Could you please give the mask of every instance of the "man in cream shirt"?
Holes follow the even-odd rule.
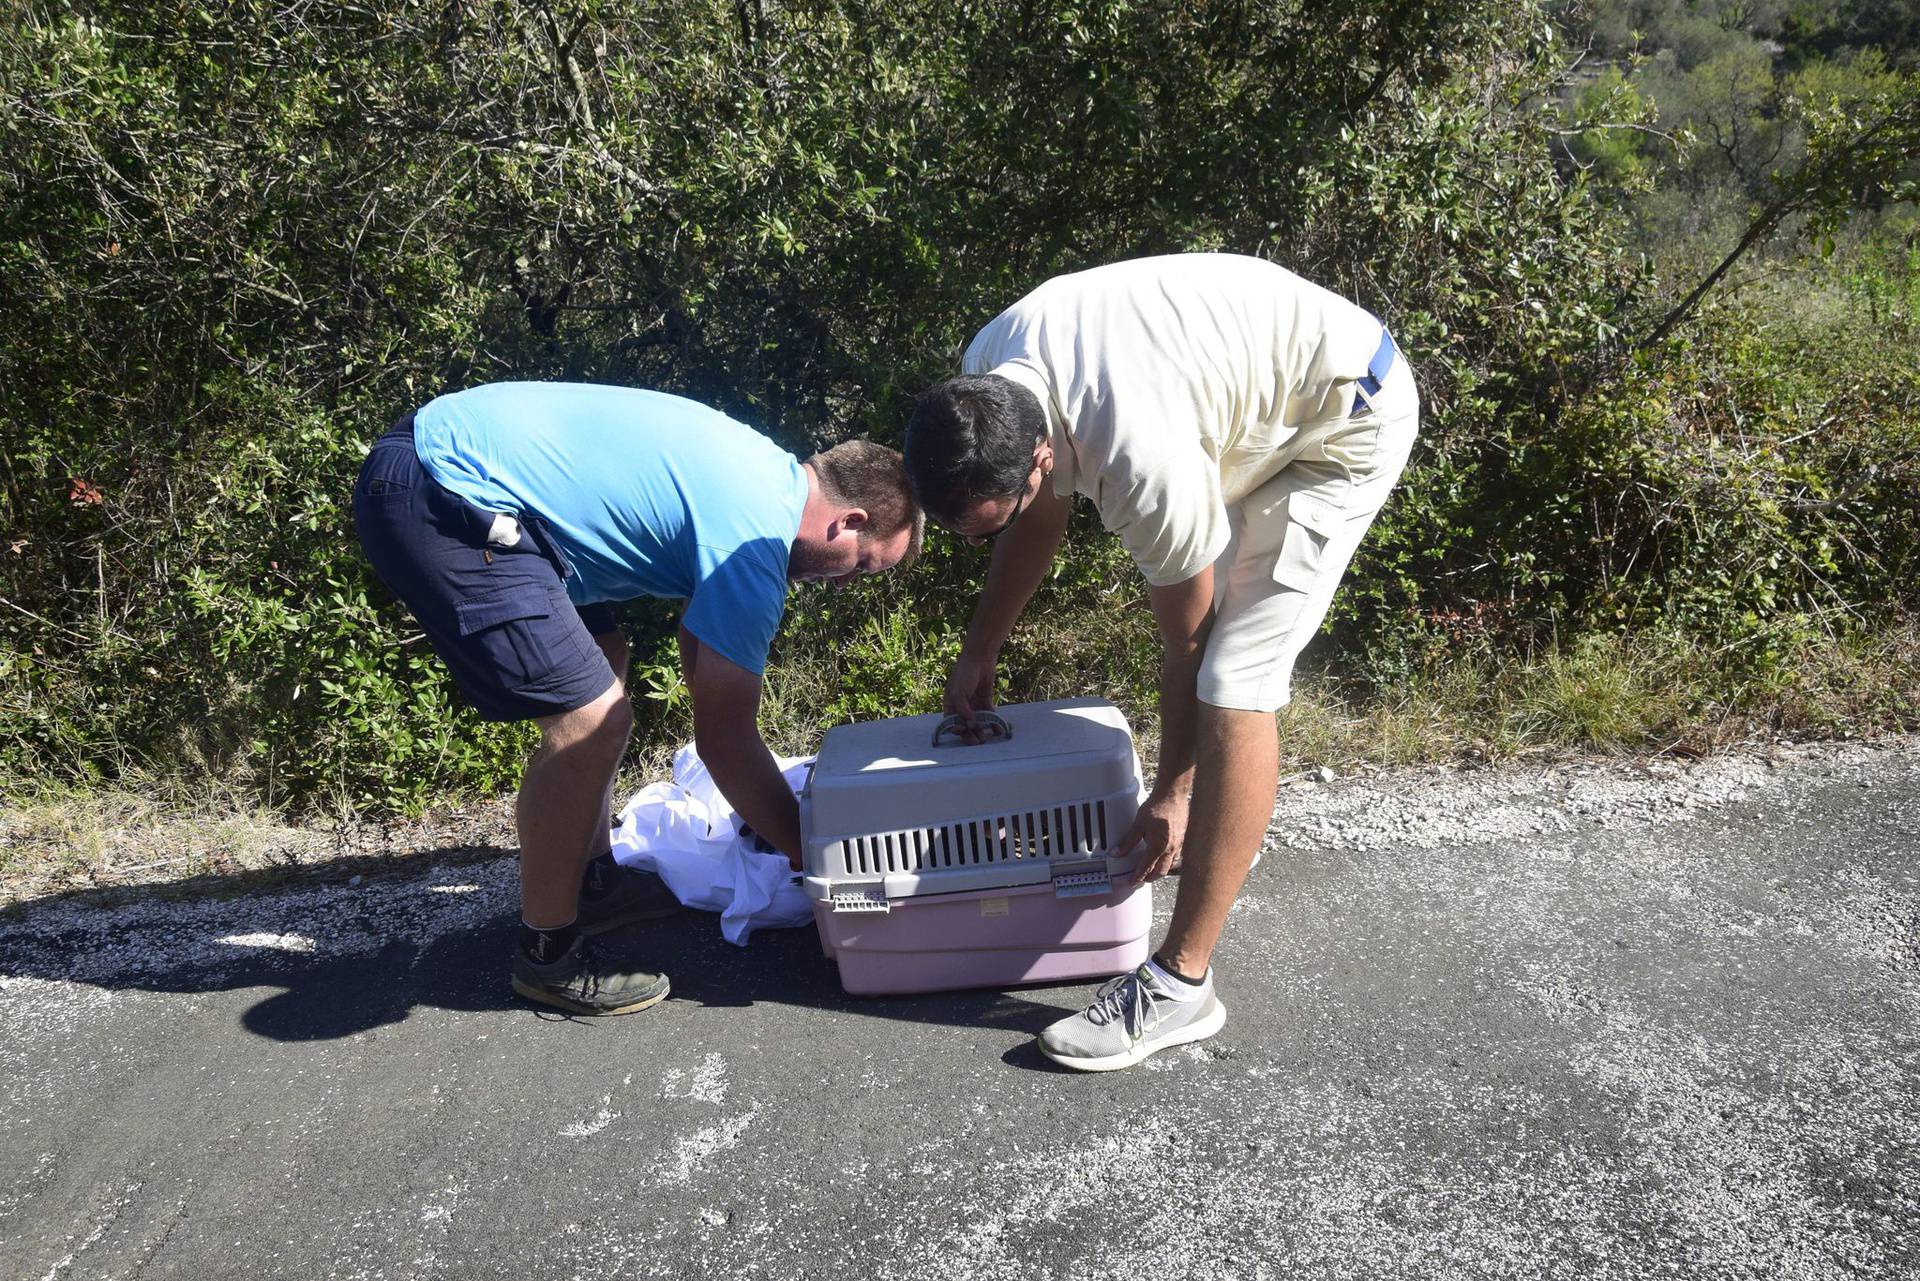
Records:
[[[1149,964],[1104,986],[1088,1009],[1045,1030],[1040,1048],[1057,1062],[1087,1071],[1124,1068],[1163,1048],[1212,1036],[1226,1019],[1214,989],[1210,958],[1271,817],[1279,769],[1274,712],[1289,700],[1292,663],[1320,625],[1348,563],[1403,468],[1418,429],[1415,381],[1378,319],[1363,309],[1267,261],[1229,254],[1188,254],[1128,261],[1050,280],[992,320],[966,349],[962,373],[923,394],[908,425],[905,455],[910,481],[929,518],[968,538],[996,538],[990,569],[946,690],[946,707],[964,718],[993,705],[997,656],[1062,541],[1074,493],[1088,496],[1144,574],[1162,643],[1160,764],[1152,791],[1115,853],[1144,846],[1143,878],[1182,871],[1168,934]]]

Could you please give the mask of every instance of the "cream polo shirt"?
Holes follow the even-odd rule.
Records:
[[[963,357],[964,372],[998,374],[1029,388],[1047,410],[1054,452],[1053,488],[1062,496],[1085,493],[1155,587],[1186,581],[1216,560],[1229,541],[1228,508],[1285,466],[1288,444],[1306,428],[1343,419],[1381,339],[1382,324],[1366,310],[1272,263],[1236,254],[1183,254],[1127,261],[1049,280],[979,331]]]

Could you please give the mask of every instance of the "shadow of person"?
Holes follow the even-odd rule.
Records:
[[[1042,1053],[1035,1039],[1020,1041],[1001,1055],[1001,1061],[1011,1067],[1053,1075],[1078,1076],[1083,1074],[1058,1064]]]
[[[890,996],[850,995],[842,989],[834,962],[823,954],[814,927],[757,930],[744,948],[721,939],[714,914],[690,911],[655,925],[633,927],[631,945],[666,968],[674,983],[671,999],[713,1007],[744,1007],[763,1002],[803,1006],[858,1017],[1033,1032],[1071,1011],[1031,998],[1057,990],[1077,1002],[1079,988],[979,989]],[[623,931],[607,937],[610,944],[621,944]]]
[[[521,1005],[505,982],[502,961],[514,939],[510,921],[498,921],[480,929],[441,935],[423,947],[403,939],[392,939],[371,953],[305,966],[284,967],[262,978],[284,989],[257,1002],[242,1015],[241,1024],[256,1035],[280,1042],[308,1042],[340,1039],[406,1020],[415,1009],[426,1008],[472,1012],[511,1009]]]
[[[252,1034],[277,1042],[308,1043],[342,1039],[403,1021],[420,1008],[468,1012],[525,1010],[530,1018],[547,1014],[512,994],[506,973],[517,913],[517,862],[508,851],[439,851],[450,859],[352,883],[330,882],[263,887],[258,873],[197,878],[188,895],[173,885],[102,903],[96,893],[67,893],[16,906],[0,919],[0,976],[118,990],[197,994],[267,991],[241,1014],[240,1023]],[[1080,988],[966,991],[877,997],[847,995],[811,927],[758,931],[746,948],[725,942],[713,914],[688,911],[668,919],[612,932],[599,940],[616,957],[670,974],[674,1000],[723,1009],[771,1002],[820,1009],[855,1017],[1032,1033],[1069,1011],[1042,994],[1056,992],[1078,1007]]]

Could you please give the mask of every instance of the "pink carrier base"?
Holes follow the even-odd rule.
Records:
[[[815,901],[814,912],[824,952],[837,961],[844,990],[857,995],[895,994],[1044,983],[1065,983],[1118,974],[1136,968],[1147,959],[1152,917],[1150,885],[1124,886],[1105,896],[1057,897],[1051,883],[898,899],[887,912],[838,912],[825,902]]]

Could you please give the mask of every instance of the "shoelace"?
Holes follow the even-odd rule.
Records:
[[[583,996],[589,998],[597,995],[602,985],[602,967],[597,953],[590,941],[583,938],[581,944],[581,959],[582,967],[579,977],[580,990]]]
[[[1098,991],[1086,1014],[1090,1023],[1103,1024],[1120,1018],[1130,1036],[1137,1040],[1150,1027],[1146,1018],[1158,998],[1147,988],[1143,971],[1137,971],[1111,980]]]

